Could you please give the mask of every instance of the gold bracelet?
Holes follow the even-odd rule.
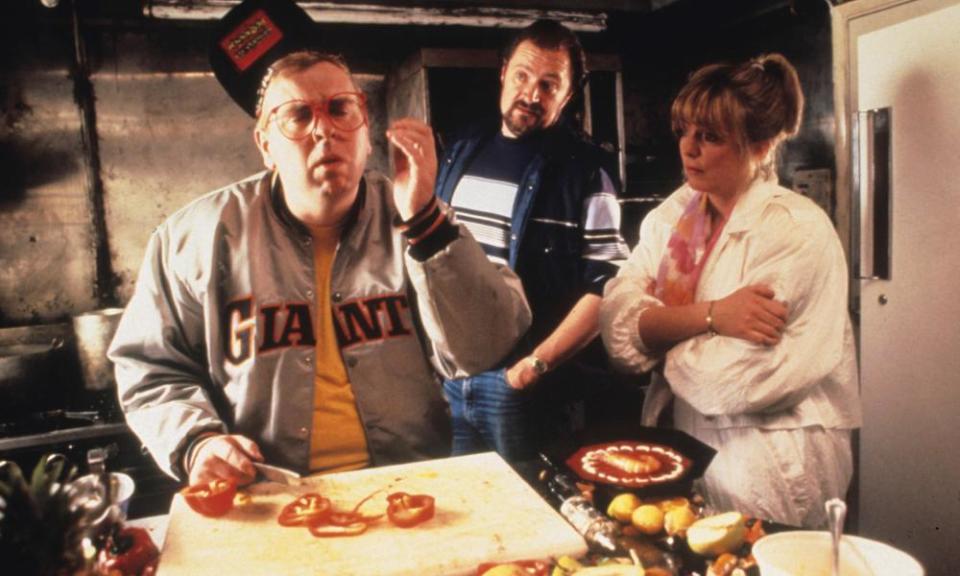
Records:
[[[709,336],[714,336],[718,334],[714,327],[713,320],[713,308],[716,301],[710,301],[706,318],[707,326],[707,332]]]

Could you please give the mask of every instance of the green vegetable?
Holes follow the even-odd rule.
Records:
[[[81,544],[87,526],[81,509],[71,509],[70,483],[76,474],[76,469],[61,455],[53,454],[42,457],[35,467],[28,484],[16,462],[0,461],[0,558],[4,558],[3,573],[45,576],[74,572],[84,566]]]

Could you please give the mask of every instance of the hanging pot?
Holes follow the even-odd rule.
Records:
[[[118,325],[123,312],[123,308],[107,308],[75,316],[72,321],[85,391],[111,391],[115,389],[115,381],[112,362],[107,358],[106,353]]]

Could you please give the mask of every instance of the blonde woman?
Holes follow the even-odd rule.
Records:
[[[601,314],[604,343],[617,363],[636,372],[656,369],[642,412],[645,425],[670,423],[719,450],[699,486],[710,505],[718,510],[734,510],[798,526],[816,527],[825,524],[824,501],[845,496],[853,470],[850,434],[861,422],[854,343],[847,308],[847,269],[841,245],[829,217],[810,200],[778,185],[773,162],[779,144],[798,130],[804,100],[795,69],[782,55],[771,54],[737,65],[713,64],[696,71],[676,98],[670,111],[687,182],[644,219],[638,245],[617,278],[607,284]]]

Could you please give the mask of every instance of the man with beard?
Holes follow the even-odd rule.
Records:
[[[500,123],[477,126],[448,149],[437,180],[437,194],[454,209],[459,221],[471,230],[493,262],[509,264],[521,278],[534,316],[531,329],[500,369],[475,376],[445,381],[444,390],[453,415],[455,455],[493,448],[510,461],[529,459],[549,442],[582,426],[583,400],[590,382],[599,387],[606,372],[606,356],[598,339],[598,313],[604,284],[617,273],[617,262],[626,257],[626,247],[619,233],[620,217],[616,181],[606,166],[613,164],[610,155],[586,141],[563,112],[581,93],[586,74],[585,57],[577,36],[556,21],[540,20],[521,30],[505,52],[501,68]]]
[[[433,195],[437,161],[431,128],[413,119],[396,120],[385,134],[393,152],[394,182],[365,170],[371,147],[366,99],[341,58],[316,51],[312,21],[293,1],[248,0],[229,12],[210,51],[217,79],[256,122],[253,135],[267,170],[199,198],[170,217],[152,234],[138,281],[110,349],[116,368],[119,397],[128,422],[165,471],[192,484],[221,478],[243,484],[254,480],[254,461],[265,461],[302,472],[345,470],[449,455],[449,420],[439,385],[442,377],[458,377],[486,370],[504,357],[527,328],[530,316],[519,281],[508,268],[491,263],[467,230],[447,217],[447,207]]]

